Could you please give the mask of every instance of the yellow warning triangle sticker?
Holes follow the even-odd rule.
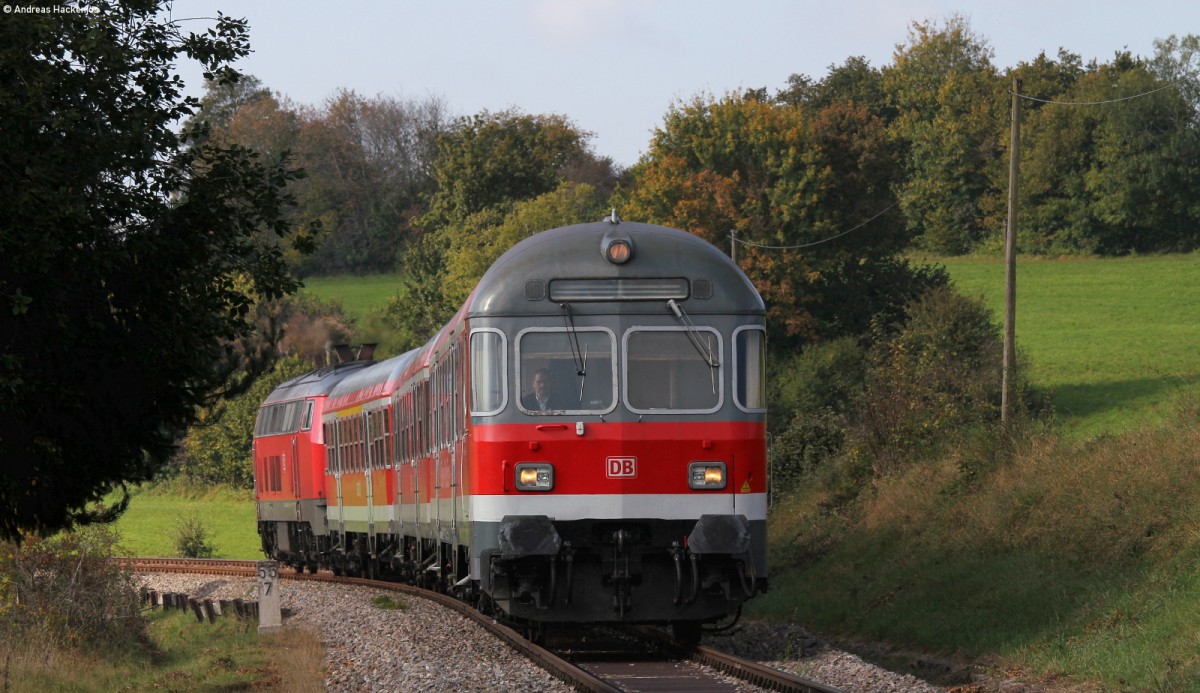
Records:
[[[748,478],[741,487],[740,492],[743,493],[751,493],[751,487],[749,483]]]

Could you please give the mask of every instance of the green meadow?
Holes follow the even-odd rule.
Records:
[[[748,605],[751,617],[798,622],[828,637],[852,643],[888,643],[887,649],[864,647],[863,654],[963,690],[1128,691],[1200,691],[1200,660],[1195,622],[1200,609],[1200,467],[1200,366],[1195,345],[1200,342],[1200,255],[1110,259],[1022,259],[1018,262],[1016,335],[1020,370],[1037,386],[1051,395],[1056,414],[1050,424],[1022,422],[1004,437],[968,433],[957,448],[872,480],[850,504],[838,503],[837,487],[816,481],[770,507],[769,526],[772,589]],[[1005,268],[998,257],[940,260],[963,293],[982,297],[1002,323]],[[971,684],[979,674],[994,677],[993,683]]]
[[[382,310],[390,299],[403,292],[403,276],[396,274],[355,276],[345,275],[322,277],[311,277],[304,280],[303,292],[313,295],[325,301],[339,302],[347,316],[353,319],[361,326],[373,313]]]
[[[1019,356],[1018,367],[1036,386],[1050,392],[1063,433],[1080,437],[1123,431],[1140,424],[1158,422],[1166,415],[1163,405],[1183,389],[1200,382],[1200,254],[1107,259],[1018,258],[1015,333]],[[936,259],[947,269],[961,293],[983,297],[1001,324],[1004,316],[1004,263],[999,257]]]
[[[260,548],[255,507],[252,491],[217,488],[198,492],[167,483],[134,488],[130,507],[115,525],[120,537],[120,547],[130,555],[149,557],[172,557],[181,555],[176,547],[180,524],[197,519],[208,533],[208,543],[214,550],[213,558],[245,560],[260,560],[264,558]]]

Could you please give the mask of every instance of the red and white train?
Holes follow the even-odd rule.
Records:
[[[615,219],[543,231],[514,246],[489,269],[458,314],[423,347],[388,360],[350,362],[317,370],[282,384],[263,402],[255,431],[254,452],[259,530],[265,554],[295,568],[406,579],[457,594],[508,620],[534,629],[544,624],[614,622],[671,624],[680,639],[697,639],[701,625],[735,616],[744,601],[766,586],[765,326],[763,301],[737,265],[712,245],[687,232]]]

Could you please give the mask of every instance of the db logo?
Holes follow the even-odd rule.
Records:
[[[633,478],[637,476],[636,462],[636,457],[607,457],[606,476],[609,478]]]

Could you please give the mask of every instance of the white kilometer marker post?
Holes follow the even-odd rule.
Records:
[[[258,591],[259,613],[259,625],[258,630],[260,634],[276,632],[281,628],[281,605],[279,584],[278,561],[257,561],[259,582]]]

